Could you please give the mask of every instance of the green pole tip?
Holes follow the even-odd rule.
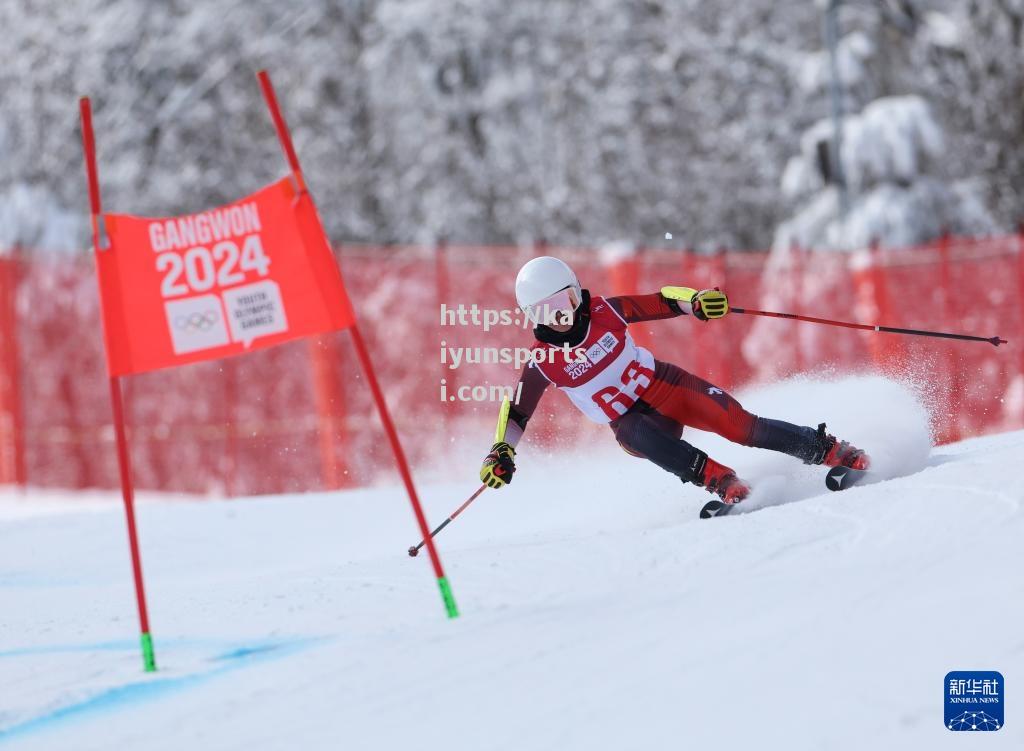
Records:
[[[449,584],[446,577],[438,577],[438,583],[446,609],[447,614],[450,619],[456,618],[460,615]]]
[[[155,654],[151,635],[147,632],[143,632],[140,638],[143,656],[144,666],[145,672],[156,672],[157,669],[155,659]]]

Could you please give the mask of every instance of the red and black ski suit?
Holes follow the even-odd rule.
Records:
[[[571,329],[563,334],[542,325],[534,329],[537,350],[551,355],[551,349],[568,346],[592,353],[591,358],[572,362],[568,359],[528,363],[522,370],[518,402],[511,407],[507,440],[515,446],[547,387],[553,383],[565,391],[580,409],[598,421],[608,422],[619,444],[630,453],[645,458],[686,481],[700,481],[696,474],[704,464],[706,454],[680,438],[685,426],[713,432],[739,444],[783,452],[809,463],[819,463],[825,452],[815,429],[753,415],[721,388],[673,364],[654,359],[645,349],[636,347],[624,329],[630,323],[664,319],[688,314],[673,301],[658,293],[593,299],[585,289]],[[620,356],[630,358],[628,347],[641,354],[636,361],[616,366],[622,372],[621,383],[631,380],[632,391],[626,396],[610,388],[593,388],[582,398],[579,393],[588,376],[593,380],[603,358],[618,364]],[[586,398],[590,397],[608,415],[603,418]]]

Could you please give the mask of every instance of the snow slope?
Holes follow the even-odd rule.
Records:
[[[872,378],[831,384],[788,384],[744,396],[746,404],[773,416],[813,422],[821,414],[833,429],[874,451],[887,480],[836,494],[822,492],[823,472],[766,452],[722,445],[711,436],[689,436],[757,482],[756,512],[703,522],[695,517],[705,494],[605,445],[585,457],[540,458],[523,449],[515,484],[499,493],[488,492],[442,534],[439,544],[463,617],[446,621],[425,555],[411,560],[404,552],[419,537],[399,489],[228,502],[145,499],[139,515],[159,673],[145,677],[136,649],[134,600],[120,508],[109,494],[72,498],[39,492],[0,494],[0,749],[651,749],[962,749],[965,740],[943,728],[943,679],[948,670],[999,669],[1009,686],[1006,727],[971,745],[1019,749],[1024,741],[1024,642],[1022,485],[1012,477],[1024,458],[1024,432],[990,436],[928,451],[926,415],[906,389]],[[435,525],[474,488],[472,472],[464,481],[422,488]],[[885,404],[876,415],[865,403]]]

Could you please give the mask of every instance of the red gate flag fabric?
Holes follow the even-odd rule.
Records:
[[[237,354],[309,335],[347,328],[354,323],[354,313],[309,193],[298,193],[289,176],[232,204],[187,216],[172,218],[145,218],[116,214],[103,214],[110,247],[96,250],[109,371],[115,377]]]

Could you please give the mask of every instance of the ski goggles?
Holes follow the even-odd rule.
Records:
[[[580,303],[574,287],[567,287],[531,305],[525,306],[524,312],[531,321],[539,325],[568,325],[572,323],[574,312]]]

